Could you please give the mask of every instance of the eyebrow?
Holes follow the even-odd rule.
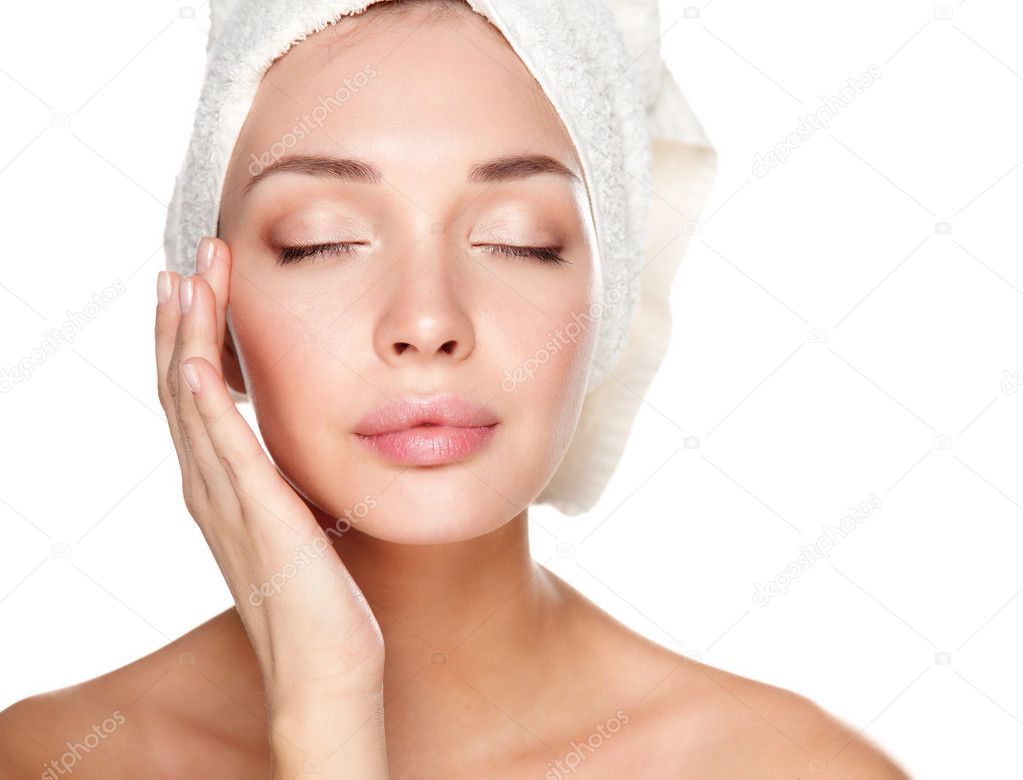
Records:
[[[248,181],[243,190],[243,199],[258,183],[271,176],[286,172],[358,183],[379,184],[383,178],[381,170],[372,164],[361,160],[317,155],[290,155],[278,159],[256,174]],[[581,178],[555,158],[541,154],[515,154],[485,161],[472,166],[467,176],[467,183],[489,183],[519,180],[539,174],[555,174],[581,184]]]

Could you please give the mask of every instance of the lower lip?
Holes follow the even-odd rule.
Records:
[[[491,439],[498,423],[483,427],[428,426],[420,426],[382,434],[368,435],[356,434],[357,438],[370,449],[391,461],[406,465],[438,465],[461,460],[481,450]]]

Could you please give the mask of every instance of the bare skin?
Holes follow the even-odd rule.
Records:
[[[341,578],[320,582],[302,572],[266,605],[291,604],[285,614],[253,610],[243,586],[274,560],[279,524],[258,528],[264,556],[217,554],[237,603],[164,648],[98,678],[20,701],[0,714],[0,778],[36,777],[116,712],[117,726],[72,764],[76,778],[267,778],[305,734],[282,730],[275,716],[301,697],[304,717],[287,719],[320,738],[337,724],[338,704],[352,688],[372,692],[374,675],[352,676],[350,647],[332,659],[309,653],[310,638],[329,631],[352,635],[352,582],[366,601],[382,640],[381,679],[385,731],[355,758],[386,750],[387,777],[412,779],[525,778],[906,778],[906,774],[868,740],[803,696],[687,659],[631,631],[530,557],[527,506],[551,477],[574,432],[594,344],[592,331],[556,354],[533,379],[507,394],[498,391],[503,369],[520,365],[550,333],[594,300],[593,235],[585,189],[560,174],[543,173],[504,183],[465,184],[473,163],[523,150],[548,156],[581,177],[578,158],[558,117],[507,44],[471,12],[432,21],[418,7],[399,25],[376,25],[339,47],[337,36],[353,28],[353,19],[309,37],[273,64],[239,139],[225,185],[214,265],[191,281],[204,324],[185,337],[165,307],[162,316],[176,354],[164,376],[193,353],[206,381],[250,393],[268,451],[294,491],[294,516],[307,509],[323,529],[369,493],[375,508],[332,543]],[[387,398],[426,388],[450,389],[494,407],[502,421],[492,445],[458,466],[427,470],[385,464],[352,441],[352,424]],[[250,160],[289,132],[298,106],[310,106],[370,62],[375,79],[287,152],[356,157],[382,168],[383,184],[352,183],[292,173],[267,178],[243,198]],[[286,268],[273,262],[280,245],[362,240],[356,255],[310,259]],[[488,245],[535,246],[558,243],[567,265],[483,252]],[[211,546],[223,544],[223,508],[210,515],[191,502]],[[289,770],[338,777],[369,775],[301,766]],[[177,306],[183,280],[172,274],[169,307]],[[189,397],[176,395],[171,427]]]
[[[795,778],[799,777],[903,779],[909,777],[867,739],[802,696],[686,659],[654,644],[623,627],[544,568],[455,651],[452,644],[424,642],[394,620],[380,620],[388,645],[418,645],[387,669],[385,703],[390,771],[393,778],[535,778],[586,777]],[[124,713],[125,724],[74,767],[76,777],[98,778],[145,776],[153,778],[205,777],[248,778],[269,776],[264,694],[254,656],[234,609],[228,610],[162,649],[114,672],[73,687],[24,700],[4,713],[0,755],[18,755],[20,772],[11,767],[3,777],[39,777],[43,767],[115,710]],[[488,654],[497,667],[509,662],[509,637],[523,634],[518,615],[527,601],[545,592],[550,615],[548,630],[529,636],[533,651],[522,651],[516,670],[486,669]],[[598,749],[585,751],[574,775],[565,768],[575,745],[592,738]],[[444,663],[431,663],[430,648],[447,646]],[[563,774],[547,774],[560,760]]]

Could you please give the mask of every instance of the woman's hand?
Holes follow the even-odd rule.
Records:
[[[277,470],[228,393],[221,367],[232,260],[227,243],[212,237],[200,241],[196,275],[184,278],[170,271],[159,280],[155,332],[159,395],[179,459],[185,504],[200,528],[226,580],[260,666],[267,696],[271,745],[276,763],[274,777],[290,777],[316,767],[328,776],[387,777],[382,705],[384,646],[379,627],[365,599],[306,504]]]

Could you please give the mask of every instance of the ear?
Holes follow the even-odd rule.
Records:
[[[242,395],[247,393],[246,387],[238,356],[229,324],[225,329],[225,337],[221,355],[221,362],[224,379],[230,389]]]

